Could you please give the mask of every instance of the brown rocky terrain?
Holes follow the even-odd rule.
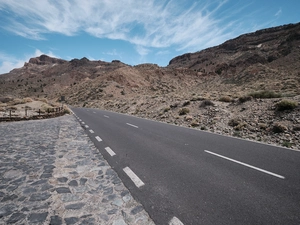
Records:
[[[235,38],[215,47],[192,53],[185,54],[172,59],[167,67],[160,67],[154,64],[145,64],[134,66],[127,65],[117,60],[111,62],[91,61],[85,58],[68,61],[49,57],[44,55],[31,59],[22,68],[13,70],[9,73],[0,76],[0,96],[7,97],[42,97],[57,101],[61,96],[65,96],[68,104],[76,106],[94,107],[131,114],[138,116],[233,136],[271,143],[293,148],[300,149],[300,32],[300,23],[261,30]]]

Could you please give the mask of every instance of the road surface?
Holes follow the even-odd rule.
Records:
[[[82,108],[72,108],[78,120],[85,129],[91,139],[131,192],[144,206],[146,210],[157,225],[164,224],[177,225],[244,224],[300,224],[300,152],[292,150],[219,135],[197,130],[167,124],[102,110]]]

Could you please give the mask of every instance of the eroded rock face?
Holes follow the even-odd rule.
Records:
[[[251,33],[242,35],[234,39],[227,41],[221,45],[193,53],[188,53],[174,58],[169,62],[169,67],[184,67],[200,71],[203,70],[221,75],[234,75],[246,69],[249,65],[258,64],[268,65],[272,68],[277,68],[278,64],[282,64],[285,60],[291,60],[291,64],[300,65],[292,59],[295,54],[299,56],[300,34],[300,23],[298,23],[261,30]]]
[[[67,62],[66,60],[59,59],[50,57],[46,55],[42,55],[40,56],[35,58],[31,58],[29,61],[29,63],[34,64],[40,65],[53,64],[57,63],[60,64]]]

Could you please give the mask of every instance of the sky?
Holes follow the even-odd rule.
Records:
[[[100,60],[110,62],[116,59],[130,65],[135,65],[143,63],[153,63],[162,66],[167,66],[170,60],[179,55],[190,52],[196,52],[222,43],[245,33],[253,32],[260,29],[292,23],[300,23],[300,0],[149,0],[145,1],[141,0],[0,0],[0,74],[6,73],[15,68],[21,67],[31,58],[45,54],[49,56],[68,60],[85,57],[91,60]]]

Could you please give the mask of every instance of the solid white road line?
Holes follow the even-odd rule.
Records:
[[[145,185],[141,179],[128,167],[124,168],[123,170],[129,177],[138,188],[143,187],[141,186]]]
[[[87,125],[84,126],[87,128],[89,128],[89,126]]]
[[[82,122],[82,124],[85,124],[85,122]]]
[[[128,123],[126,123],[126,124],[135,128],[138,128],[138,126]]]
[[[93,130],[89,130],[90,133],[94,133],[94,131]]]
[[[184,225],[177,217],[173,217],[171,221],[170,220],[169,225]]]
[[[113,156],[116,155],[114,151],[109,147],[106,147],[105,150],[111,155],[109,156]]]
[[[104,116],[104,117],[109,118],[109,116],[105,115]]]
[[[101,142],[103,140],[98,136],[95,137],[98,142]]]
[[[226,157],[210,151],[204,150],[205,152],[222,158],[236,163],[242,165],[256,170],[273,176],[283,179],[285,179],[285,177],[269,171],[253,166],[236,160]]]

